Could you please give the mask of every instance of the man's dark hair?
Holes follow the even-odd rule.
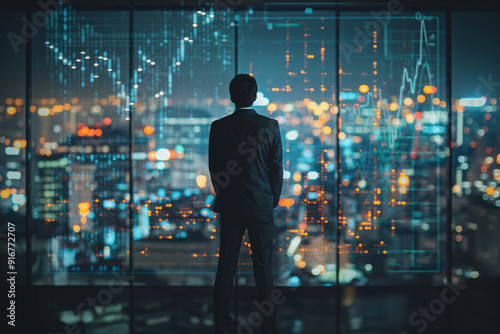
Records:
[[[255,78],[247,74],[238,74],[231,80],[229,88],[231,97],[231,101],[234,103],[237,108],[242,107],[246,107],[251,106],[257,97],[257,92],[258,88]]]

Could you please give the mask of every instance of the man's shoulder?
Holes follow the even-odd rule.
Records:
[[[277,128],[279,126],[279,122],[275,119],[255,112],[254,117],[255,117],[263,124],[268,126],[269,127]],[[213,121],[212,120],[211,127],[214,128],[223,125],[224,123],[231,122],[232,118],[232,114],[229,114]]]
[[[261,121],[265,126],[270,128],[277,129],[279,128],[279,124],[278,120],[274,119],[274,118],[259,114],[257,114],[259,117]]]
[[[218,119],[214,119],[216,120],[212,121],[211,125],[212,127],[217,126],[221,124],[226,121],[227,121],[228,117],[226,116],[224,116]]]
[[[277,120],[271,117],[263,115],[262,114],[256,113],[256,116],[259,117],[260,120],[270,122],[268,123],[273,123],[278,122]]]

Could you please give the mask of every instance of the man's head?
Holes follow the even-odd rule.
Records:
[[[256,80],[251,76],[247,74],[237,74],[232,80],[229,87],[231,98],[231,100],[235,105],[238,108],[251,106],[257,98],[257,89],[258,89]]]

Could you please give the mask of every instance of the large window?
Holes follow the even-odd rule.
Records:
[[[335,12],[328,11],[315,13],[272,11],[249,11],[240,15],[238,33],[238,73],[251,73],[257,79],[259,86],[259,94],[255,109],[259,113],[276,118],[280,122],[283,144],[284,183],[278,209],[275,214],[275,280],[280,284],[288,285],[311,284],[331,284],[336,282],[335,268],[336,264],[336,217],[337,213],[336,180],[336,127],[337,121],[336,74]],[[249,243],[246,236],[241,255],[244,266],[240,266],[241,282],[253,282]]]
[[[129,209],[130,195],[129,140],[129,29],[128,12],[119,11],[107,12],[73,11],[65,8],[49,18],[46,27],[34,35],[32,42],[32,63],[33,71],[31,117],[32,172],[29,176],[31,181],[33,282],[39,284],[104,284],[113,276],[113,272],[126,270],[129,263]]]
[[[466,282],[470,284],[486,281],[497,282],[500,275],[500,136],[498,131],[500,119],[498,104],[500,100],[500,62],[494,61],[500,53],[500,39],[493,37],[500,33],[500,23],[497,13],[454,13],[452,17],[452,30],[454,39],[452,45],[452,75],[454,79],[452,85],[454,138],[453,149],[453,165],[451,171],[453,178],[453,202],[452,239],[453,245],[452,274],[457,282]]]
[[[142,8],[144,1],[132,1],[135,7],[78,8],[79,0],[46,13],[46,21],[27,39],[25,22],[41,23],[33,19],[36,12],[1,11],[3,35],[0,68],[0,233],[5,240],[9,222],[16,224],[16,299],[20,331],[35,323],[31,331],[65,332],[70,324],[85,332],[152,333],[208,333],[214,328],[211,306],[219,243],[219,217],[210,210],[214,200],[207,159],[209,127],[212,121],[233,112],[228,86],[235,73],[251,73],[260,84],[256,112],[280,120],[284,153],[284,187],[275,217],[274,280],[287,299],[280,308],[278,330],[288,333],[413,333],[428,325],[427,333],[493,332],[500,273],[500,136],[498,131],[500,88],[500,23],[498,12],[402,11],[383,17],[368,7],[351,12],[326,6],[310,8],[289,5],[253,8],[241,6],[235,11],[215,0],[213,7],[163,6]],[[253,281],[249,240],[245,234],[240,256],[232,307],[240,324],[255,310]],[[434,313],[449,281],[470,285],[441,313]],[[424,306],[437,316],[434,322],[414,315]],[[0,261],[8,263],[7,246],[0,251]]]
[[[2,92],[1,118],[6,130],[2,135],[1,192],[2,217],[24,215],[23,145],[31,145],[29,188],[33,284],[103,284],[118,270],[136,273],[135,284],[183,285],[212,285],[217,264],[219,217],[211,211],[214,195],[208,172],[207,148],[210,122],[235,110],[229,100],[228,83],[236,73],[251,73],[258,80],[259,90],[255,108],[259,113],[278,119],[282,127],[285,181],[276,217],[274,272],[277,285],[347,285],[442,284],[452,259],[455,278],[498,277],[498,185],[499,173],[498,134],[492,131],[497,121],[497,68],[491,66],[471,75],[463,71],[473,61],[467,46],[474,34],[467,29],[464,39],[450,44],[449,35],[466,28],[454,23],[447,32],[446,12],[402,12],[380,21],[368,12],[342,12],[322,9],[278,10],[245,8],[237,11],[215,7],[141,11],[132,10],[84,11],[61,6],[33,36],[29,58],[31,66],[30,144],[25,142],[24,104],[25,82],[17,81]],[[237,276],[239,285],[253,285],[250,246],[245,235]],[[478,43],[483,63],[491,63],[499,43]],[[449,254],[450,235],[453,239],[454,255]],[[21,57],[12,57],[12,64],[26,61]],[[451,188],[453,192],[453,212],[449,211]],[[479,202],[481,222],[473,208]],[[499,28],[494,23],[476,30]],[[453,99],[446,94],[452,81]],[[448,132],[451,119],[454,125],[451,139]],[[451,58],[453,73],[446,72]]]
[[[158,284],[187,285],[208,285],[213,283],[213,274],[217,265],[218,243],[218,219],[210,209],[214,196],[208,170],[208,139],[210,123],[231,111],[230,101],[228,97],[228,83],[234,75],[234,59],[235,41],[234,16],[227,11],[210,10],[180,10],[153,12],[147,11],[134,13],[133,51],[133,89],[134,109],[132,122],[134,147],[133,162],[134,220],[133,267],[138,276],[136,281]]]
[[[1,39],[2,59],[0,66],[1,77],[0,84],[0,211],[0,232],[6,236],[9,231],[17,236],[16,261],[14,269],[18,272],[17,282],[22,284],[26,283],[26,227],[25,219],[26,211],[26,149],[27,145],[26,138],[26,71],[25,66],[26,46],[22,41],[22,18],[26,17],[24,12],[18,11],[0,12],[0,19],[3,28],[8,27],[7,31],[3,30],[5,37]],[[7,263],[7,246],[0,251],[3,263]],[[7,279],[7,274],[2,272],[2,278]]]
[[[351,268],[361,273],[363,279],[372,284],[442,283],[445,276],[446,212],[448,142],[447,128],[449,112],[446,90],[444,49],[445,43],[444,16],[440,14],[403,13],[380,22],[373,17],[355,13],[345,13],[340,16],[340,104],[341,128],[339,133],[341,158],[340,187],[340,224],[342,236],[340,269]]]

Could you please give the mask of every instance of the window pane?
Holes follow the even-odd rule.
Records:
[[[33,41],[33,101],[32,118],[33,172],[31,176],[33,194],[33,281],[37,284],[106,284],[114,271],[121,271],[129,264],[128,249],[129,157],[128,104],[128,12],[119,11],[105,12],[73,11],[67,8],[49,17],[47,25],[36,34]]]
[[[468,12],[452,14],[452,68],[453,82],[452,87],[454,126],[453,166],[452,170],[453,180],[453,262],[452,274],[457,282],[472,284],[480,282],[497,282],[500,277],[500,228],[499,224],[500,210],[500,145],[498,101],[500,100],[500,64],[497,59],[500,54],[500,40],[494,36],[500,34],[499,13]]]
[[[280,286],[275,288],[280,297],[274,305],[273,304],[259,303],[256,297],[254,286],[243,286],[238,288],[236,292],[238,297],[237,312],[238,329],[236,333],[257,333],[258,321],[255,320],[255,314],[263,309],[263,307],[277,307],[277,332],[282,333],[307,334],[312,333],[337,333],[336,329],[339,321],[338,312],[337,295],[339,288],[332,286],[300,286],[284,287]],[[344,333],[344,324],[340,324],[341,328],[340,333]]]
[[[2,77],[0,84],[0,120],[1,124],[0,141],[0,233],[6,236],[1,255],[2,262],[7,264],[9,254],[15,249],[15,267],[5,271],[2,275],[7,279],[7,271],[17,272],[16,283],[26,283],[26,176],[25,162],[26,156],[26,95],[25,85],[26,45],[24,41],[25,37],[22,31],[24,12],[14,11],[0,11],[0,17],[2,34],[5,38],[1,39],[2,60],[0,64],[0,70]],[[6,238],[15,236],[15,241],[11,240]]]
[[[249,11],[241,13],[238,31],[238,72],[253,74],[258,82],[260,95],[254,107],[258,113],[277,119],[280,123],[283,145],[284,182],[281,199],[275,214],[275,240],[273,260],[276,284],[290,285],[305,284],[321,285],[335,283],[336,247],[336,158],[336,86],[335,11]],[[239,272],[241,284],[254,284],[248,235],[246,234],[240,255]]]
[[[430,13],[401,13],[390,18],[382,25],[372,16],[343,12],[340,25],[341,107],[342,128],[339,134],[341,155],[341,213],[342,218],[341,272],[357,277],[342,283],[356,283],[363,281],[373,284],[408,284],[412,282],[442,284],[445,273],[447,166],[447,134],[448,110],[446,93],[444,65],[445,36],[443,15]]]
[[[435,334],[446,333],[449,326],[449,319],[457,320],[449,315],[450,309],[455,306],[455,301],[463,298],[460,290],[456,296],[447,287],[431,286],[422,287],[408,286],[379,286],[375,287],[369,286],[362,287],[344,286],[341,290],[342,305],[340,319],[343,334],[360,333],[366,334],[389,333],[407,334],[412,333],[422,333]]]
[[[37,311],[29,314],[29,318],[38,333],[117,333],[128,334],[130,327],[130,292],[127,281],[123,281],[117,274],[106,286],[35,286],[32,293],[36,296],[35,302],[32,308]]]
[[[213,310],[213,290],[212,286],[204,285],[206,286],[136,286],[134,289],[134,309],[135,319],[134,333],[141,334],[158,333],[181,334],[185,333],[200,334],[210,333],[214,331]]]
[[[211,204],[214,199],[208,171],[208,145],[209,129],[211,122],[225,114],[230,103],[228,89],[229,82],[234,75],[234,15],[228,10],[209,8],[205,10],[138,11],[134,13],[133,72],[135,108],[133,121],[134,129],[134,255],[133,260],[138,282],[175,285],[213,285],[218,257],[218,220],[211,210]]]

